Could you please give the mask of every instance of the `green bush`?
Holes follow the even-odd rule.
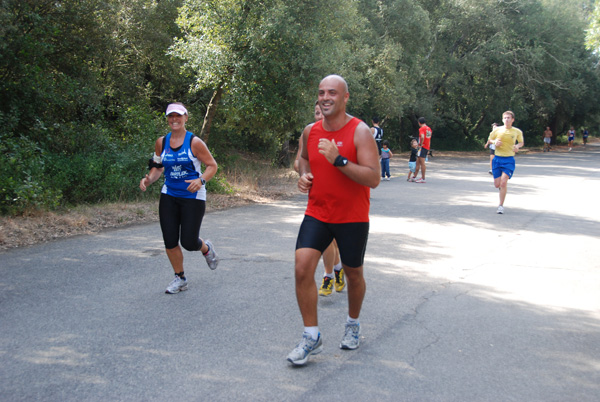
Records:
[[[564,145],[568,144],[568,138],[567,134],[563,134],[565,135],[557,135],[556,138],[556,145]]]
[[[0,133],[0,153],[4,159],[0,166],[0,213],[5,214],[20,214],[30,209],[37,209],[56,208],[61,198],[61,192],[51,186],[51,178],[47,177],[44,172],[45,162],[44,151],[29,139],[21,136],[12,138],[7,133]]]

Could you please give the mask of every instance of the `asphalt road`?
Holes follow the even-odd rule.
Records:
[[[433,158],[428,164],[428,184],[407,183],[405,158],[392,160],[393,179],[372,192],[371,229],[365,264],[368,291],[361,316],[362,342],[358,351],[339,350],[347,309],[346,292],[319,299],[320,326],[324,339],[324,353],[311,358],[305,367],[292,367],[284,358],[300,339],[302,325],[294,294],[293,247],[307,198],[302,195],[288,201],[206,213],[201,235],[212,240],[222,259],[217,271],[210,271],[200,253],[185,253],[189,290],[173,296],[163,293],[172,276],[157,223],[63,240],[0,254],[0,401],[148,401],[169,400],[202,401],[332,401],[600,401],[600,146],[590,146],[569,152],[519,155],[502,216],[496,214],[497,196],[485,159]]]

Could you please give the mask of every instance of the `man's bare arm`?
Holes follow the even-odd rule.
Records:
[[[312,127],[312,123],[304,129],[300,139],[301,143],[301,151],[298,157],[298,173],[301,174],[297,184],[300,191],[305,193],[309,191],[312,186],[313,175],[310,170],[310,166],[308,158],[307,142],[308,136]]]

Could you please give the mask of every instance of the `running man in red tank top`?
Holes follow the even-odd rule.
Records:
[[[322,339],[318,326],[317,310],[318,294],[314,277],[320,256],[334,238],[337,242],[348,288],[348,315],[345,327],[345,333],[340,345],[341,349],[353,350],[359,347],[360,324],[358,320],[366,289],[363,273],[363,264],[369,228],[370,189],[380,184],[379,155],[375,141],[368,126],[363,122],[347,114],[345,110],[349,95],[346,81],[341,76],[331,75],[323,79],[319,85],[318,102],[324,117],[321,121],[307,126],[302,133],[303,148],[299,160],[299,190],[309,194],[308,206],[297,238],[295,258],[295,278],[297,299],[304,325],[304,333],[300,342],[287,358],[292,364],[304,365],[310,356],[322,352]]]

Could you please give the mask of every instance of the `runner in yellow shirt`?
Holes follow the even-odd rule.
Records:
[[[507,192],[508,181],[512,176],[515,169],[515,162],[514,155],[520,148],[524,146],[524,140],[522,130],[512,126],[515,119],[513,111],[507,111],[503,113],[502,118],[504,125],[498,127],[491,132],[488,141],[495,144],[495,156],[492,162],[492,171],[495,187],[499,189],[499,205],[497,209],[497,214],[503,214],[504,210],[503,206]]]

